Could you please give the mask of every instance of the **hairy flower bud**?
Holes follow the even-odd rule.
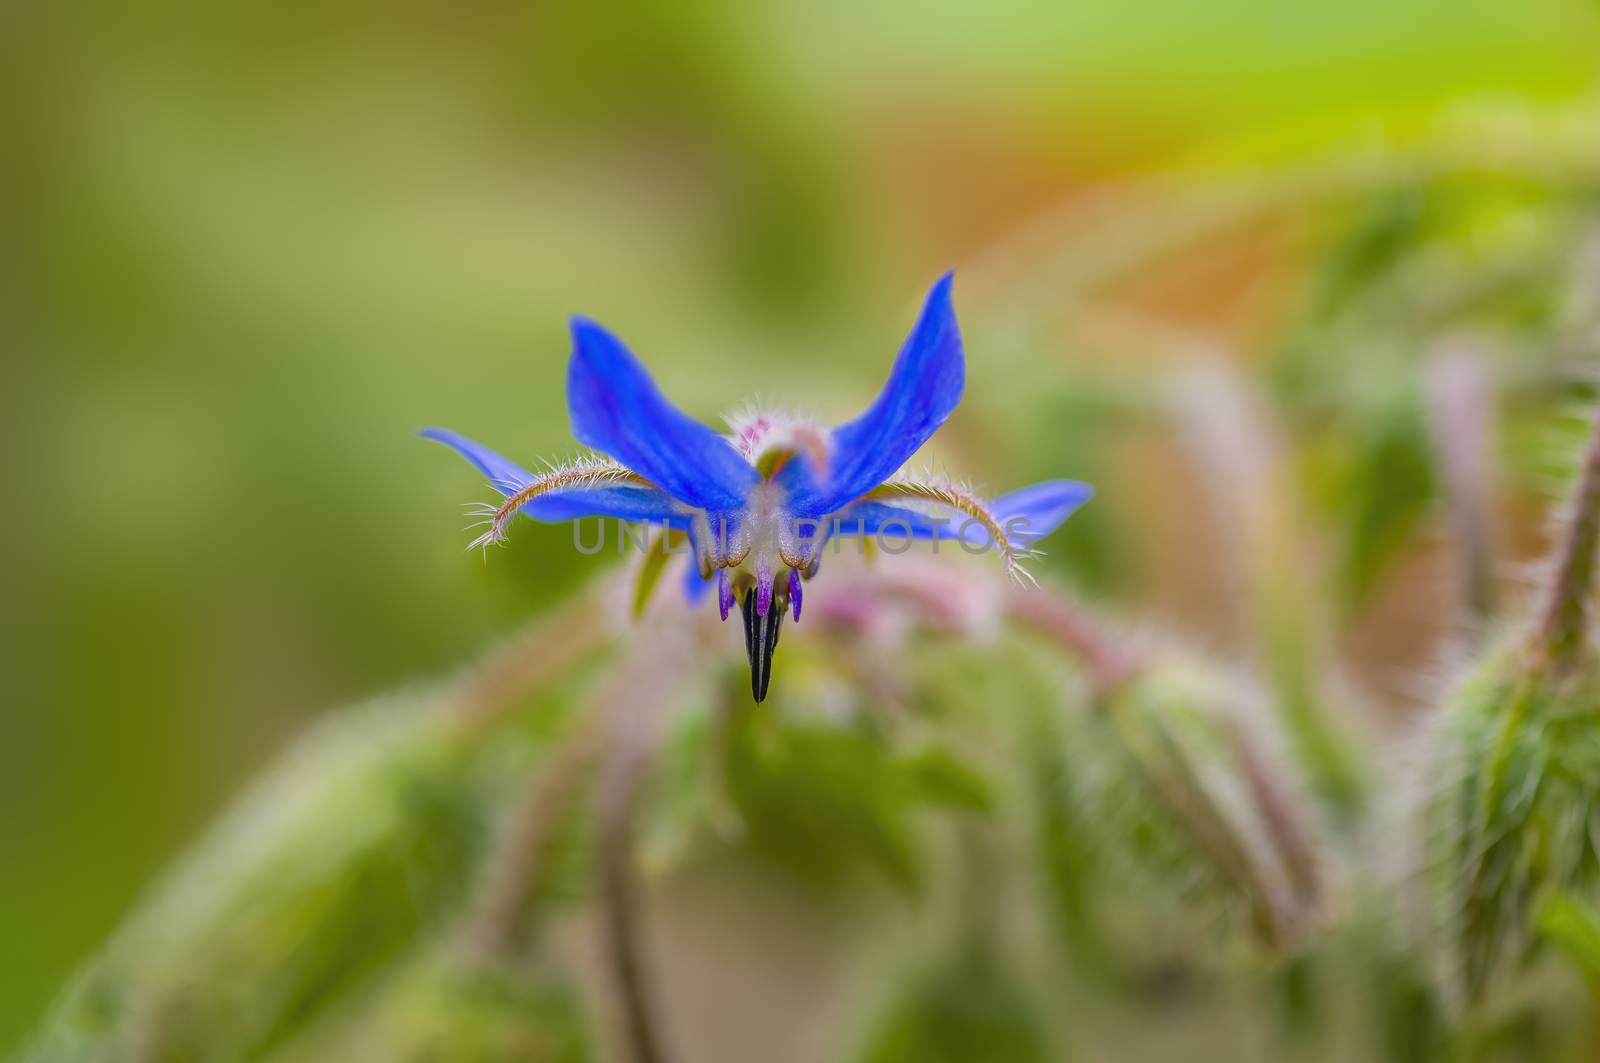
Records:
[[[1069,934],[1098,954],[1139,957],[1161,964],[1222,916],[1245,930],[1247,938],[1273,951],[1293,949],[1319,918],[1326,892],[1312,809],[1268,713],[1245,683],[1180,657],[1157,657],[1147,668],[1106,693],[1097,712],[1067,712],[1058,740],[1057,765],[1045,797],[1054,832],[1044,839],[1059,896],[1077,909],[1065,912]],[[1102,939],[1107,930],[1120,938],[1111,950]],[[1077,859],[1062,860],[1065,851],[1076,851]]]
[[[1425,763],[1423,812],[1428,891],[1463,992],[1473,1002],[1536,946],[1539,908],[1559,893],[1590,900],[1600,883],[1600,671],[1590,622],[1600,521],[1600,426],[1598,422],[1586,453],[1561,541],[1531,625],[1490,652],[1444,700]]]

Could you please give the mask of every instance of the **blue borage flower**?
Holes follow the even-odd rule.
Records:
[[[947,274],[934,285],[880,395],[860,417],[827,431],[803,419],[749,408],[729,418],[730,435],[719,433],[682,413],[662,395],[644,367],[617,338],[587,318],[573,318],[567,393],[573,435],[596,453],[534,474],[455,432],[430,427],[421,434],[453,448],[481,471],[505,500],[482,511],[488,530],[471,544],[477,548],[501,541],[517,512],[540,521],[568,521],[595,515],[656,524],[688,544],[693,557],[687,590],[694,599],[714,581],[723,620],[737,603],[743,614],[754,698],[761,702],[767,693],[771,663],[785,609],[800,620],[803,582],[816,575],[830,537],[887,534],[981,544],[996,551],[1013,578],[1029,579],[1022,564],[1037,540],[1052,531],[1093,493],[1087,484],[1066,480],[1040,483],[989,501],[962,483],[934,474],[916,477],[896,473],[956,408],[964,386],[964,357]]]

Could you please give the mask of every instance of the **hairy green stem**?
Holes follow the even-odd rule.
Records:
[[[1586,448],[1565,531],[1558,550],[1556,566],[1541,608],[1530,649],[1529,667],[1534,673],[1560,675],[1572,668],[1587,641],[1589,605],[1595,578],[1597,545],[1600,541],[1600,416],[1596,417]]]
[[[1238,721],[1230,721],[1229,732],[1246,784],[1260,814],[1262,822],[1295,891],[1300,916],[1304,916],[1321,902],[1322,874],[1310,828],[1282,780],[1272,769],[1266,755],[1248,729]]]

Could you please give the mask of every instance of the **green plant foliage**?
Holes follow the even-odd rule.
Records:
[[[997,1063],[1037,1063],[1062,1057],[1053,1051],[1033,1001],[1001,971],[979,962],[946,965],[912,976],[896,994],[856,1057],[860,1063],[960,1063],[980,1059]]]
[[[1347,613],[1366,600],[1385,570],[1412,540],[1433,510],[1437,499],[1431,446],[1419,397],[1414,390],[1396,392],[1390,402],[1371,410],[1369,424],[1354,426],[1348,437],[1351,445],[1333,491],[1341,500],[1343,530],[1337,563],[1337,583],[1346,597],[1341,604]]]
[[[1029,562],[1044,586],[1021,589],[948,547],[949,574],[828,558],[778,651],[773,697],[753,705],[731,630],[678,610],[679,562],[659,552],[604,589],[590,656],[544,666],[562,631],[513,645],[494,712],[461,713],[477,673],[343,713],[310,733],[160,880],[48,1012],[23,1058],[56,1061],[587,1061],[630,1044],[624,1016],[665,1012],[659,1041],[715,1044],[718,1024],[793,1019],[796,1029],[879,1003],[847,1057],[874,1063],[1083,1059],[1530,1060],[1595,1058],[1600,951],[1600,676],[1592,650],[1595,587],[1577,587],[1560,638],[1484,638],[1458,684],[1433,699],[1420,768],[1390,761],[1415,699],[1396,696],[1459,630],[1438,556],[1455,551],[1455,498],[1425,367],[1463,343],[1486,376],[1484,519],[1509,542],[1485,571],[1532,556],[1553,488],[1573,479],[1594,403],[1596,173],[1590,101],[1578,131],[1524,119],[1367,156],[1126,180],[1059,227],[1049,220],[961,274],[969,395],[933,459],[988,476],[985,491],[1066,474],[1095,482],[1098,496]],[[646,359],[707,414],[734,354],[796,394],[864,369],[843,261],[877,239],[844,231],[854,208],[796,102],[763,64],[749,75],[768,103],[710,91],[740,57],[708,9],[646,20],[696,61],[669,61],[608,37],[602,54],[640,69],[594,98],[567,64],[548,83],[596,122],[633,94],[708,100],[682,180],[645,182],[720,227],[705,261],[679,267],[671,224],[635,239],[639,266],[594,251],[592,218],[534,215],[561,273],[532,276],[564,302],[482,323],[484,306],[516,304],[527,282],[466,280],[447,310],[499,353],[460,394],[416,376],[410,399],[479,404],[490,427],[533,425],[530,453],[561,423],[559,395],[480,387],[522,361],[530,332],[559,360],[568,268],[599,270],[663,345]],[[214,469],[219,510],[289,514],[240,554],[367,521],[380,494],[398,531],[363,551],[337,536],[326,568],[307,567],[311,606],[266,587],[264,616],[312,614],[305,659],[336,643],[411,675],[532,605],[566,600],[621,553],[570,564],[571,529],[523,521],[507,550],[471,569],[412,511],[412,458],[354,451],[323,467],[340,438],[391,435],[413,406],[285,444],[276,404],[302,389],[344,417],[392,367],[377,358],[315,388],[340,341],[324,338],[265,391],[258,434]],[[325,271],[271,270],[232,244],[298,265],[302,253],[266,220],[184,249],[227,291],[190,367],[234,339],[295,350],[298,331],[246,297],[259,285],[387,306],[415,283],[389,245],[351,256],[352,277],[397,270],[373,292]],[[1263,429],[1237,448],[1259,515],[1186,454],[1169,374],[1197,350],[1222,359]],[[83,670],[82,699],[113,704],[124,673],[154,702],[190,680],[160,672],[161,646],[117,576],[117,539],[84,540],[110,559],[36,610],[46,623],[81,597],[122,610],[101,641],[136,664]],[[753,893],[777,945],[681,896],[721,874]],[[130,100],[95,120],[141,150],[101,149],[153,196],[166,172],[133,167],[157,132]],[[146,743],[140,763],[188,765],[140,721],[109,728],[83,777],[123,763],[117,740]],[[1235,242],[1258,254],[1263,308],[1222,314],[1237,279],[1208,256]],[[358,337],[404,336],[424,364],[452,330],[372,310]],[[755,956],[776,989],[744,1011],[721,977],[724,955]],[[111,508],[145,512],[137,450],[100,470]],[[669,318],[720,277],[738,298],[723,323]],[[1371,667],[1402,624],[1429,628],[1428,658]],[[752,346],[746,311],[780,311],[794,348]],[[193,278],[173,275],[120,298],[184,303]],[[387,234],[418,215],[404,196],[361,224]],[[713,146],[738,132],[757,139],[739,164],[715,168]],[[692,657],[688,679],[649,672],[663,646]],[[196,557],[195,602],[235,563]],[[405,637],[405,605],[444,599],[460,594]],[[205,208],[206,226],[247,216],[230,195]],[[1390,711],[1357,728],[1351,688]],[[1406,787],[1421,791],[1402,829],[1386,817]],[[1176,624],[1202,653],[1142,631]],[[190,509],[170,574],[191,564]],[[471,257],[406,240],[418,261]],[[794,926],[793,897],[830,916]],[[605,37],[607,17],[555,15]],[[838,1040],[807,1028],[793,1052]],[[62,422],[100,424],[95,403]],[[370,494],[346,491],[383,468]]]
[[[1542,937],[1564,952],[1578,967],[1593,987],[1600,988],[1600,914],[1592,904],[1569,894],[1557,893],[1548,897],[1538,911],[1537,926]]]
[[[533,1063],[581,1063],[596,1058],[590,1025],[578,993],[555,972],[523,961],[493,964],[454,954],[448,947],[425,950],[392,978],[366,1012],[330,1030],[315,1032],[276,1057],[281,1063],[332,1058],[378,1058],[405,1063],[485,1063],[496,1060],[524,1060]]]
[[[1250,692],[1181,660],[1132,679],[1097,708],[1066,709],[1057,720],[1041,722],[1034,766],[1041,860],[1057,914],[1072,950],[1111,964],[1133,985],[1176,967],[1213,972],[1222,958],[1217,944],[1289,948],[1318,916],[1317,843],[1310,831],[1315,818],[1293,782],[1292,769],[1269,746],[1247,756],[1237,740],[1250,706]],[[1288,839],[1271,822],[1279,819],[1304,835]],[[1270,788],[1253,788],[1252,777]]]
[[[1423,363],[1437,351],[1471,336],[1492,349],[1503,336],[1514,335],[1519,354],[1500,368],[1508,393],[1561,387],[1559,359],[1572,334],[1571,314],[1561,312],[1578,247],[1570,223],[1571,199],[1519,181],[1462,174],[1398,186],[1352,207],[1342,228],[1337,228],[1310,284],[1299,316],[1280,342],[1269,372],[1277,399],[1304,433],[1313,459],[1301,462],[1322,521],[1337,531],[1334,589],[1346,617],[1364,604],[1387,570],[1423,530],[1437,503],[1439,454],[1427,426],[1421,391]]]
[[[41,1060],[146,1058],[249,1059],[281,1049],[307,1030],[339,1014],[420,944],[439,934],[468,898],[487,840],[495,806],[507,798],[503,774],[509,760],[524,774],[535,762],[536,746],[514,726],[500,728],[495,749],[461,729],[434,697],[416,695],[347,711],[305,738],[279,769],[259,784],[146,902],[58,1004],[30,1057]]]
[[[1594,824],[1600,821],[1600,721],[1594,714],[1600,683],[1589,671],[1552,686],[1527,672],[1521,642],[1492,656],[1448,699],[1429,777],[1439,783],[1430,805],[1433,883],[1460,961],[1463,985],[1470,998],[1481,998],[1496,980],[1506,979],[1537,943],[1541,906],[1569,893],[1582,897],[1600,885]],[[1571,928],[1571,907],[1564,925]]]
[[[805,875],[834,876],[858,864],[873,867],[903,888],[914,889],[920,874],[916,815],[921,810],[941,807],[981,812],[990,806],[989,789],[981,774],[949,750],[934,748],[901,751],[891,734],[867,720],[832,721],[785,718],[760,706],[738,708],[728,726],[722,771],[729,808],[739,817],[744,845]]]

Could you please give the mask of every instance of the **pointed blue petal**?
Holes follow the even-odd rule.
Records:
[[[1042,482],[999,497],[991,505],[994,514],[1013,539],[1024,544],[1031,543],[1053,532],[1080,506],[1093,496],[1093,487],[1083,482],[1062,480]],[[909,534],[916,539],[958,540],[966,518],[958,513],[943,517],[887,502],[857,502],[825,521],[825,531],[840,535],[874,535],[888,527],[890,536]],[[972,542],[982,541],[982,535],[974,535]]]
[[[830,468],[814,471],[806,458],[791,461],[777,477],[789,491],[791,510],[800,516],[817,517],[832,513],[891,477],[946,420],[961,398],[964,382],[964,358],[960,333],[951,302],[952,274],[946,274],[932,287],[916,325],[901,350],[878,398],[860,417],[832,431]]]
[[[495,452],[451,430],[430,426],[417,432],[421,437],[442,443],[454,450],[478,469],[496,489],[507,496],[535,478],[531,473]]]
[[[854,503],[826,519],[824,540],[837,536],[874,536],[887,527],[889,536],[902,537],[908,533],[917,539],[954,539],[961,523],[956,519],[935,517],[928,514],[888,503],[874,501]]]
[[[994,501],[993,509],[1001,525],[1008,528],[1008,534],[1018,542],[1031,543],[1053,532],[1077,509],[1093,497],[1093,486],[1079,481],[1058,480],[1038,483],[1004,495]]]
[[[697,509],[732,510],[742,505],[750,487],[759,479],[757,473],[722,435],[682,413],[661,394],[645,368],[618,339],[587,318],[573,318],[571,326],[574,346],[568,370],[567,395],[573,435],[583,444],[606,453],[675,498]]]
[[[653,488],[615,484],[602,486],[566,489],[545,494],[523,505],[520,512],[534,520],[558,522],[593,516],[614,517],[630,521],[665,522],[674,527],[687,528],[689,519],[668,495]],[[531,473],[486,447],[454,432],[439,428],[429,428],[418,432],[421,436],[445,444],[473,464],[503,496],[509,496],[536,477]]]

